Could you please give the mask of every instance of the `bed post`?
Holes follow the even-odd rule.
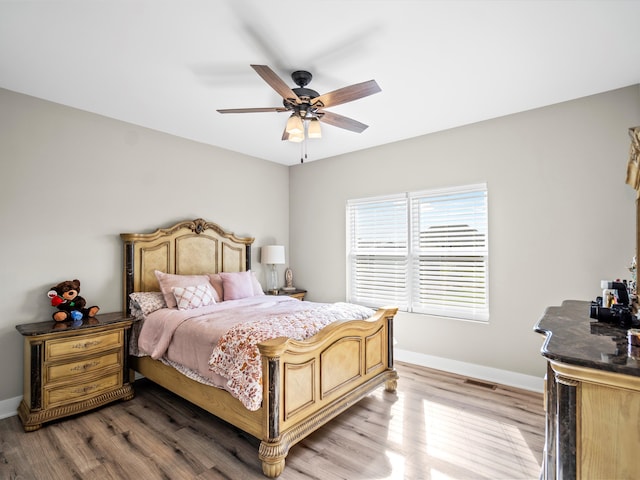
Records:
[[[132,242],[124,242],[124,273],[123,286],[124,290],[123,294],[123,315],[130,316],[129,294],[133,292],[134,287],[133,283],[134,267],[133,263],[134,249]]]
[[[393,323],[394,316],[398,309],[394,309],[393,314],[386,316],[387,328],[387,348],[388,362],[387,366],[389,370],[394,370],[394,346]],[[393,393],[397,391],[397,377],[385,381],[385,390],[388,392]]]
[[[262,439],[259,449],[259,457],[262,463],[262,468],[264,475],[270,478],[274,478],[278,476],[283,472],[285,465],[285,459],[288,453],[289,447],[289,442],[282,439],[280,435],[280,394],[281,386],[279,380],[281,376],[280,359],[280,355],[274,356],[263,357],[263,380],[267,389],[263,394],[263,398],[268,402],[267,409],[263,402],[264,415],[266,415],[266,438]],[[268,375],[265,382],[265,373]]]
[[[280,377],[280,367],[278,358],[269,358],[268,363],[269,376],[268,377],[268,399],[269,403],[268,408],[268,436],[269,440],[274,440],[278,438],[280,434],[279,429],[279,402],[278,395],[280,390],[280,386],[278,380]]]

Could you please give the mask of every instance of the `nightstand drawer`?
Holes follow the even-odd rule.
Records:
[[[46,366],[46,371],[45,382],[53,382],[83,373],[92,372],[115,365],[121,365],[120,350],[92,358],[88,358],[73,362],[51,364]]]
[[[122,371],[118,370],[108,375],[98,378],[92,378],[84,382],[71,384],[50,388],[45,388],[44,393],[44,407],[47,408],[59,405],[65,405],[100,395],[100,394],[116,388],[122,384]]]
[[[46,342],[45,357],[45,361],[50,361],[58,359],[67,358],[77,355],[84,355],[102,351],[123,345],[123,330],[116,330],[102,333],[83,335],[60,340],[51,340]]]

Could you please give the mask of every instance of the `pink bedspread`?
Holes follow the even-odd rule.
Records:
[[[312,336],[331,321],[350,319],[364,319],[373,315],[373,310],[355,305],[341,303],[335,304],[324,304],[297,300],[289,297],[258,296],[238,300],[226,301],[198,309],[182,311],[173,309],[161,309],[147,316],[139,332],[138,347],[140,353],[179,366],[180,370],[197,380],[226,389],[252,411],[259,408],[262,397],[261,364],[257,344],[266,339],[286,336],[300,340]]]

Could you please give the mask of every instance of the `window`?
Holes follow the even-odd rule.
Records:
[[[487,187],[483,184],[456,188],[408,193],[383,197],[347,201],[347,257],[348,269],[347,294],[349,301],[370,306],[393,305],[404,311],[484,321],[488,321],[488,248]]]

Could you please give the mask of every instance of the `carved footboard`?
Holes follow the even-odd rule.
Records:
[[[259,345],[263,360],[263,383],[265,387],[262,408],[266,423],[266,438],[262,438],[259,453],[265,476],[276,477],[283,471],[286,457],[290,447],[339,414],[383,383],[388,391],[395,391],[398,376],[393,366],[393,319],[397,308],[382,308],[369,320],[337,322],[326,327],[318,334],[305,341],[298,341],[282,338],[267,341]]]

